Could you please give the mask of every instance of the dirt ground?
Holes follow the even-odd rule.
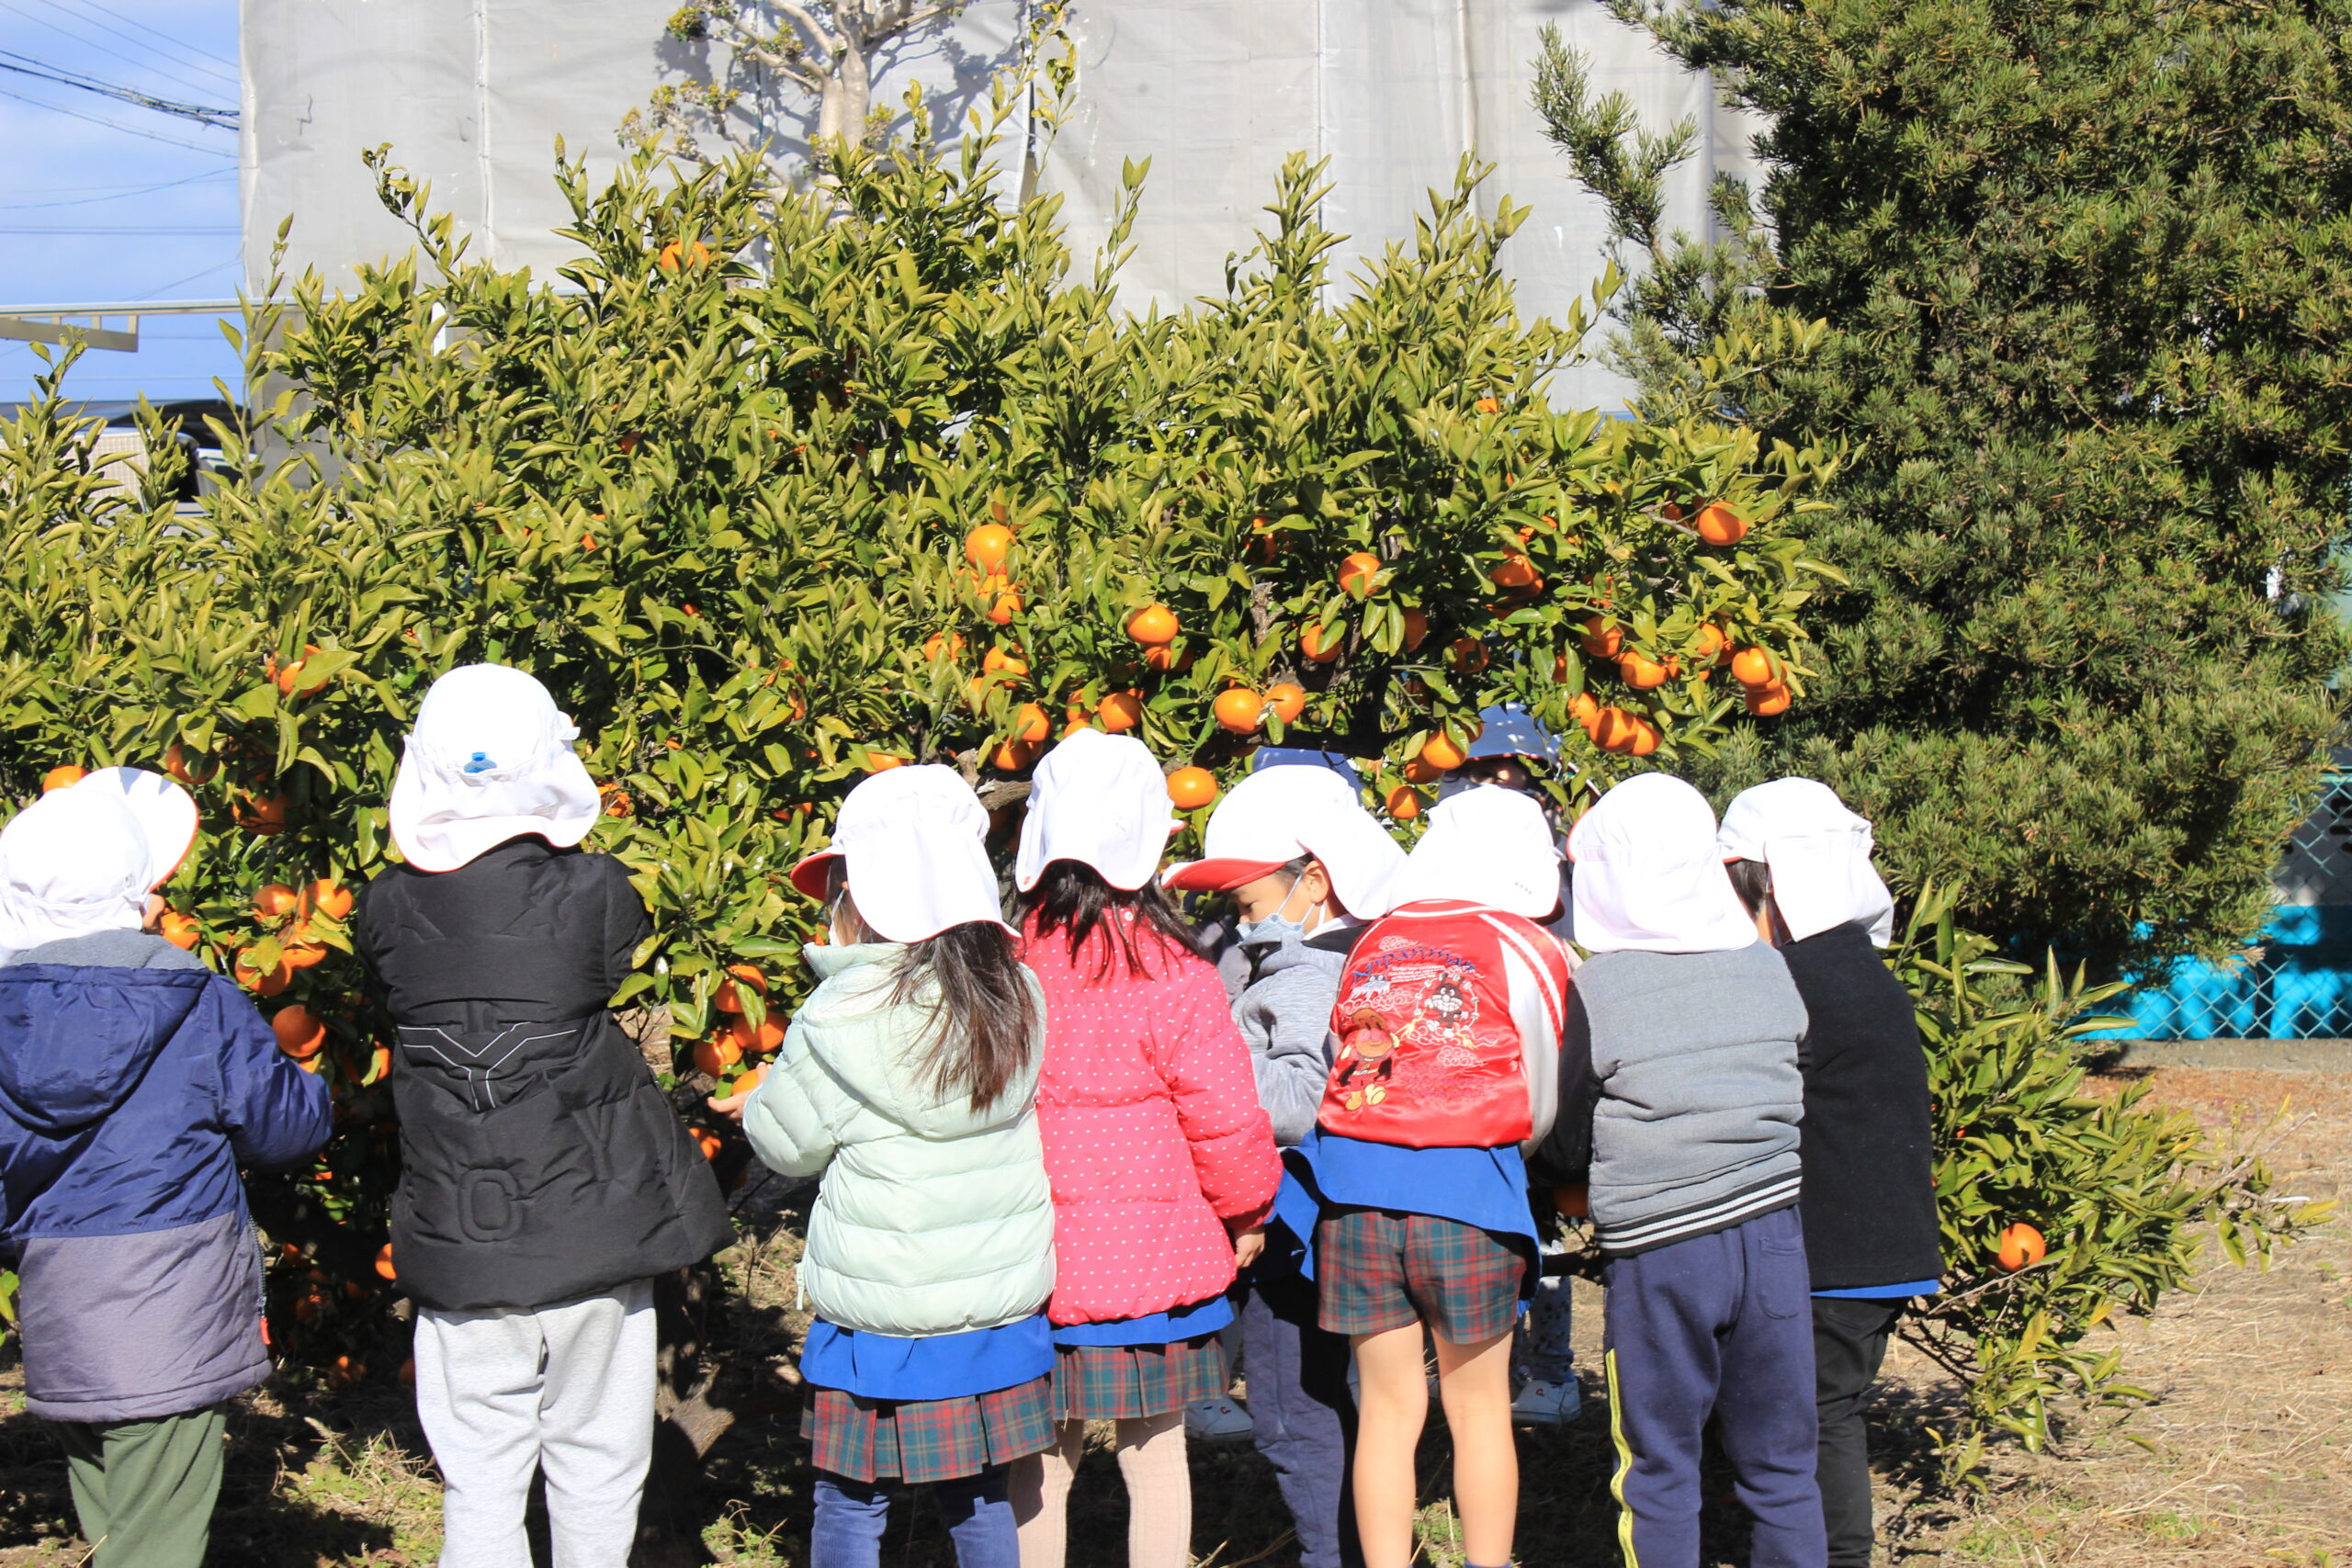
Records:
[[[2338,1225],[2258,1273],[2212,1257],[2193,1288],[2118,1331],[2128,1373],[2159,1401],[2122,1421],[2104,1416],[2068,1427],[2058,1454],[1998,1450],[1973,1486],[1944,1488],[1928,1431],[1951,1421],[1952,1388],[1919,1357],[1897,1347],[1874,1414],[1883,1562],[2031,1568],[2204,1568],[2352,1563],[2352,1229]],[[286,1378],[234,1408],[230,1461],[209,1562],[223,1568],[431,1563],[437,1548],[437,1483],[402,1390],[391,1383],[338,1394]],[[789,1408],[737,1425],[718,1442],[702,1483],[666,1499],[682,1529],[673,1549],[647,1555],[646,1568],[707,1561],[778,1568],[804,1562],[808,1453]],[[2292,1193],[2341,1197],[2352,1168],[2352,1087],[2323,1073],[2154,1069],[2155,1097],[2190,1109],[2215,1129],[2257,1122],[2285,1101],[2293,1119],[2272,1161]],[[1617,1562],[1604,1420],[1589,1380],[1586,1418],[1565,1430],[1523,1435],[1520,1562],[1553,1568],[1599,1568]],[[22,1409],[21,1381],[13,1366],[0,1368],[0,1568],[84,1562],[53,1441]],[[1204,1568],[1249,1568],[1296,1562],[1270,1472],[1247,1447],[1194,1451],[1194,1557]],[[764,1369],[795,1337],[788,1237],[738,1263],[752,1296],[727,1331],[732,1355]],[[1125,1504],[1108,1453],[1091,1453],[1073,1507],[1070,1563],[1086,1568],[1123,1560]],[[1459,1567],[1443,1483],[1448,1450],[1435,1421],[1423,1454],[1425,1559],[1435,1568]],[[944,1568],[954,1560],[934,1516],[922,1504],[900,1507],[884,1558],[894,1568]],[[1709,1517],[1709,1567],[1746,1561],[1736,1513],[1720,1498]],[[1577,1333],[1589,1366],[1598,1360],[1600,1292],[1579,1284]]]

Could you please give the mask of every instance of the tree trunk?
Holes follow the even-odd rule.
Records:
[[[854,144],[863,141],[871,97],[871,59],[866,39],[854,39],[842,49],[820,96],[817,137],[821,146],[837,141]]]

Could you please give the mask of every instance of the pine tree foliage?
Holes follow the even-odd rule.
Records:
[[[1824,777],[1871,816],[1898,873],[1954,886],[1970,922],[2014,939],[2056,939],[2106,967],[2242,943],[2263,923],[2276,853],[2309,803],[2342,706],[2328,684],[2347,647],[2327,599],[2340,588],[2352,388],[2352,24],[2348,1],[1724,0],[1703,6],[1610,0],[1614,14],[1768,119],[1761,189],[1719,179],[1706,237],[1661,231],[1659,177],[1692,147],[1687,128],[1645,131],[1623,96],[1598,97],[1578,57],[1547,37],[1537,103],[1579,179],[1607,201],[1629,286],[1612,352],[1649,414],[1731,410],[1770,436],[1828,443],[1845,457],[1811,546],[1851,578],[1812,607],[1823,671],[1777,729],[1739,737],[1710,782],[1727,790],[1785,771]]]

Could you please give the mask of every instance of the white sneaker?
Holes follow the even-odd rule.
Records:
[[[1560,1382],[1529,1380],[1512,1401],[1511,1413],[1513,1423],[1542,1426],[1561,1426],[1575,1421],[1580,1411],[1581,1400],[1578,1386],[1573,1380]]]
[[[1185,1431],[1188,1441],[1212,1444],[1233,1443],[1249,1439],[1252,1432],[1252,1421],[1246,1409],[1227,1395],[1209,1400],[1193,1402],[1185,1409]]]

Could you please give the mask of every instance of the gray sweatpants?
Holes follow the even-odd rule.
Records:
[[[656,1325],[650,1281],[639,1280],[576,1302],[544,1308],[451,1312],[418,1310],[413,1350],[419,1416],[445,1481],[443,1568],[514,1568],[531,1562],[523,1522],[534,1472],[544,1471],[554,1568],[624,1568],[630,1552],[654,1430]]]

